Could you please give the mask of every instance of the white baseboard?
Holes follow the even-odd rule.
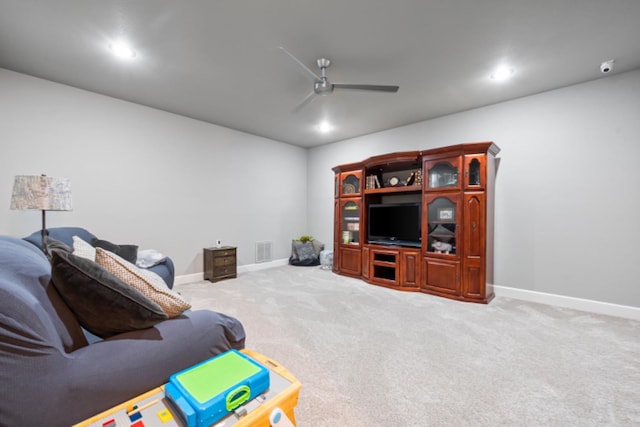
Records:
[[[494,290],[496,298],[503,297],[517,299],[584,311],[636,320],[640,320],[640,308],[578,298],[546,293],[494,285]]]
[[[289,261],[288,257],[283,259],[275,260],[268,262],[239,266],[238,269],[238,273],[248,272],[255,271],[272,268],[274,267],[288,265]]]
[[[197,282],[204,280],[204,273],[202,272],[198,272],[200,273],[195,273],[191,274],[175,276],[174,283],[174,287],[176,286]]]
[[[272,268],[279,266],[288,265],[288,258],[267,262],[247,265],[237,266],[237,272],[238,274]],[[174,280],[174,286],[183,285],[189,283],[197,282],[204,280],[204,273],[202,272],[191,274],[176,276]]]

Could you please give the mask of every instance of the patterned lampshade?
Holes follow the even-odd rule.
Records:
[[[46,176],[27,176],[21,175],[15,177],[10,209],[17,210],[67,211],[72,210],[72,203],[70,185],[70,180],[66,178],[62,178]]]
[[[42,228],[41,232],[42,242],[42,249],[45,250],[46,222],[45,211],[68,211],[72,210],[72,205],[70,185],[70,180],[66,178],[51,177],[43,175],[39,176],[24,176],[20,175],[15,177],[10,209],[15,210],[42,210]]]

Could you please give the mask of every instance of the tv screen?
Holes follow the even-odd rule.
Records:
[[[421,246],[421,207],[420,203],[399,203],[397,204],[371,204],[368,208],[368,242],[388,245]]]

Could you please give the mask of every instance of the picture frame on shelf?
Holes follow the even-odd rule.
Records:
[[[437,219],[443,221],[447,221],[456,219],[455,218],[455,209],[452,207],[449,207],[445,208],[438,208],[437,211]]]

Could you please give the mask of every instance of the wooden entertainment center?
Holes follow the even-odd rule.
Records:
[[[401,152],[371,157],[360,162],[335,166],[334,235],[334,255],[333,272],[362,279],[369,283],[399,290],[422,292],[458,300],[487,304],[493,297],[493,215],[496,156],[500,150],[493,142],[479,142],[419,151]],[[389,218],[396,218],[396,224],[389,224]]]

